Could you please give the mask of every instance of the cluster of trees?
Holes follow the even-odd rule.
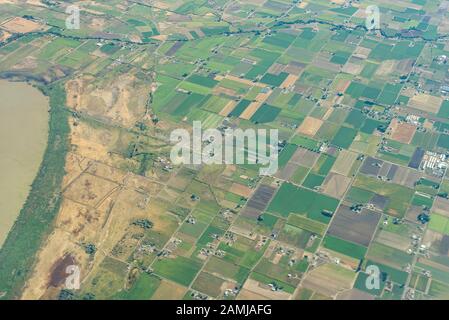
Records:
[[[146,229],[151,229],[153,227],[153,223],[147,219],[138,219],[134,221],[133,220],[132,225],[138,226],[142,228],[148,230]]]
[[[85,300],[95,300],[95,295],[92,293],[87,293],[82,296],[77,296],[72,290],[66,289],[62,289],[59,294],[58,296],[58,300],[80,300],[78,299]]]

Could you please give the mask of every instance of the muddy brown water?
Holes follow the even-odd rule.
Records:
[[[48,108],[48,98],[35,88],[25,83],[0,80],[0,247],[1,247],[9,231],[17,218],[30,190],[31,185],[37,174],[44,155],[48,137],[48,123],[49,117]]]

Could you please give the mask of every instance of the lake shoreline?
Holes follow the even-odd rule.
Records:
[[[24,205],[31,189],[32,184],[36,177],[43,159],[48,140],[49,128],[49,99],[41,91],[25,82],[20,82],[0,79],[0,94],[5,101],[0,106],[0,174],[2,178],[0,182],[0,248]]]
[[[33,85],[49,98],[49,106],[50,110],[48,124],[48,139],[46,149],[36,177],[31,185],[31,189],[25,202],[0,251],[0,299],[18,299],[23,288],[34,267],[36,256],[41,245],[52,229],[54,220],[59,211],[62,198],[61,191],[62,182],[65,175],[65,161],[70,145],[69,138],[70,128],[68,120],[70,114],[65,108],[65,91],[63,82],[45,86],[38,83]]]

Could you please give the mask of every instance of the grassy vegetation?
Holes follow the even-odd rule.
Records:
[[[288,223],[294,226],[310,231],[319,235],[323,235],[327,227],[327,225],[305,217],[299,215],[291,214],[288,218]]]
[[[112,224],[111,243],[98,243],[99,253],[114,248],[98,268],[88,269],[91,274],[81,290],[94,294],[96,298],[149,299],[170,290],[174,296],[190,298],[193,290],[214,297],[223,297],[224,281],[234,281],[241,287],[249,277],[265,284],[277,284],[294,299],[328,299],[326,291],[316,288],[321,284],[305,281],[299,289],[299,277],[288,275],[307,272],[310,255],[322,247],[341,258],[346,266],[356,269],[358,260],[363,271],[370,264],[377,265],[393,284],[392,290],[383,290],[386,280],[382,280],[381,290],[366,290],[366,274],[332,264],[311,269],[325,274],[333,282],[322,286],[349,286],[356,280],[355,287],[381,299],[400,299],[405,287],[415,287],[417,297],[449,298],[448,253],[449,219],[441,212],[445,207],[444,192],[449,192],[449,182],[408,166],[417,146],[427,151],[445,152],[449,146],[449,103],[442,95],[449,51],[439,30],[445,15],[432,15],[439,7],[430,1],[413,0],[413,9],[404,2],[378,4],[383,15],[382,30],[377,34],[367,31],[360,11],[367,3],[346,4],[315,0],[300,4],[290,1],[249,2],[234,10],[227,10],[230,23],[216,19],[217,4],[203,0],[167,1],[156,13],[150,6],[136,3],[118,6],[118,2],[86,3],[81,30],[67,30],[58,3],[50,11],[28,4],[23,13],[11,5],[2,6],[1,21],[17,15],[29,14],[52,27],[49,32],[34,32],[0,45],[1,72],[26,73],[52,83],[58,78],[71,75],[77,77],[80,118],[78,135],[73,141],[75,154],[98,163],[98,174],[103,164],[126,176],[141,196],[150,199],[148,210],[141,209],[141,203],[126,210],[127,216],[150,215],[155,227],[145,231],[141,241],[127,226]],[[61,85],[43,89],[51,97],[52,111],[48,149],[30,195],[0,254],[0,296],[17,297],[33,267],[36,254],[50,230],[61,201],[60,188],[69,141],[63,89]],[[153,146],[153,140],[165,140],[172,129],[190,128],[192,121],[201,121],[204,128],[279,129],[279,141],[286,144],[279,157],[280,176],[258,177],[259,166],[193,166],[187,175],[176,165],[170,168],[143,151]],[[328,225],[341,202],[343,194],[346,206],[371,203],[385,213],[368,248],[338,237],[326,236]],[[278,188],[271,202],[254,215],[246,215],[243,208],[262,182]],[[363,159],[367,155],[403,166],[379,168],[379,178],[358,173]],[[407,252],[413,234],[425,240],[429,255],[413,259]],[[174,237],[181,240],[170,256],[157,259],[156,254]],[[271,237],[297,252],[281,255],[271,252]],[[225,254],[221,257],[211,255],[203,261],[198,255],[212,243]],[[129,267],[135,265],[152,267],[154,274],[141,273],[131,280]],[[419,228],[415,218],[427,206],[431,221]],[[138,146],[134,140],[141,142],[142,154],[123,160],[120,155]],[[103,206],[127,200],[112,193]],[[142,83],[148,91],[155,89],[147,102],[148,94],[136,93]],[[410,137],[406,123],[422,127]],[[388,126],[395,117],[402,125],[395,130]],[[403,268],[411,263],[411,285]],[[300,148],[312,151],[290,160]],[[52,296],[56,289],[41,289],[45,297]],[[417,115],[417,124],[405,119],[405,115]],[[157,157],[168,157],[168,144]],[[113,235],[120,233],[127,235],[119,242]],[[157,251],[147,252],[146,245],[156,246]],[[50,271],[49,265],[38,277],[45,277]],[[432,271],[431,280],[423,275],[424,270]],[[222,0],[218,6],[226,8],[230,1]],[[63,218],[75,220],[64,209]],[[247,109],[254,102],[260,103],[259,108]],[[307,124],[306,117],[316,118],[316,122]],[[93,239],[97,239],[99,230],[92,230]],[[359,26],[347,29],[347,21]],[[366,214],[367,209],[352,215]]]
[[[272,284],[282,288],[282,290],[289,293],[293,293],[295,289],[295,287],[290,285],[286,283],[269,277],[259,273],[255,272],[253,272],[250,277],[255,280],[263,284],[267,285]]]
[[[154,265],[154,269],[156,273],[182,285],[187,286],[191,283],[200,269],[201,265],[198,261],[179,256],[175,258],[168,258],[156,261]]]
[[[313,189],[318,187],[321,186],[325,179],[325,176],[323,176],[317,175],[313,173],[309,173],[302,185],[310,189]]]
[[[375,261],[368,260],[366,263],[367,266],[374,265],[375,265],[379,268],[382,273],[385,273],[389,280],[397,283],[401,285],[405,284],[407,280],[408,276],[408,273],[404,271],[399,270],[395,268],[393,268],[384,264],[379,263]]]
[[[285,148],[282,151],[279,156],[279,167],[284,167],[288,162],[292,156],[293,156],[297,149],[297,146],[293,144],[287,144]]]
[[[347,149],[349,147],[356,136],[357,135],[357,131],[353,129],[345,127],[341,127],[332,141],[332,145],[333,144],[339,147]]]
[[[246,279],[249,273],[249,269],[245,268],[216,257],[212,257],[208,262],[205,267],[205,269],[210,271],[217,272],[224,276],[224,277],[234,279],[238,283],[242,284]]]
[[[358,175],[353,185],[357,188],[376,193],[390,198],[387,208],[388,212],[396,216],[403,216],[405,213],[412,198],[414,194],[414,191],[406,187],[399,185],[391,183],[386,183],[371,177],[366,176],[362,175]]]
[[[69,149],[68,135],[70,130],[68,123],[68,114],[65,110],[65,92],[62,84],[56,84],[52,86],[39,88],[50,98],[49,136],[47,148],[41,166],[28,197],[0,252],[0,292],[6,293],[2,299],[10,299],[18,296],[33,267],[36,254],[46,236],[51,230],[53,221],[59,210],[61,199],[60,193],[62,180],[65,173],[64,167],[66,154]]]
[[[367,248],[354,243],[349,242],[336,237],[330,236],[326,236],[323,242],[324,247],[329,249],[343,254],[357,259],[363,259],[366,253]]]
[[[259,108],[251,118],[251,120],[255,123],[265,123],[274,121],[278,115],[281,111],[282,110],[278,108],[267,104],[264,104]]]
[[[438,232],[444,234],[449,235],[449,219],[443,216],[436,214],[432,214],[429,226],[430,229]]]
[[[322,213],[325,211],[335,212],[339,202],[338,200],[303,188],[299,188],[289,183],[284,183],[281,187],[269,206],[268,211],[280,214],[282,216],[286,217],[291,213],[296,213],[305,215],[309,218],[316,220],[323,223],[329,223],[330,218]]]
[[[401,268],[405,266],[412,261],[412,256],[403,251],[381,244],[377,243],[373,243],[370,247],[370,249],[367,256],[376,261],[388,262],[388,264]]]
[[[160,279],[152,275],[146,273],[142,273],[138,278],[133,285],[130,290],[121,292],[117,295],[116,299],[133,300],[146,300],[150,299],[160,285],[161,281]]]

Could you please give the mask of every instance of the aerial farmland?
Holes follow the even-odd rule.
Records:
[[[48,140],[23,186],[17,188],[23,196],[15,211],[3,215],[8,200],[0,195],[0,221],[9,227],[0,229],[0,299],[143,300],[437,300],[449,298],[449,4],[444,0],[369,1],[279,0],[169,0],[50,1],[0,0],[0,88],[20,81],[36,88],[47,100]],[[229,130],[276,132],[276,142],[258,139],[257,151],[251,151],[250,143],[241,149],[248,162],[198,163],[177,163],[173,158],[172,132],[194,133],[193,122],[200,122],[203,129],[224,133]],[[247,160],[262,150],[276,151],[276,173],[260,175],[264,162]],[[0,194],[19,178],[10,174],[12,180],[1,183]],[[67,20],[73,12],[79,14],[79,28]],[[66,270],[78,270],[76,283],[66,281],[72,274]],[[2,139],[21,142],[20,132]],[[0,117],[8,116],[9,108],[0,107]],[[218,141],[210,139],[201,141],[203,148]],[[0,177],[12,169],[0,166]],[[373,3],[379,15],[371,19]],[[9,151],[1,150],[2,157],[10,156]],[[379,18],[377,26],[368,25]]]

